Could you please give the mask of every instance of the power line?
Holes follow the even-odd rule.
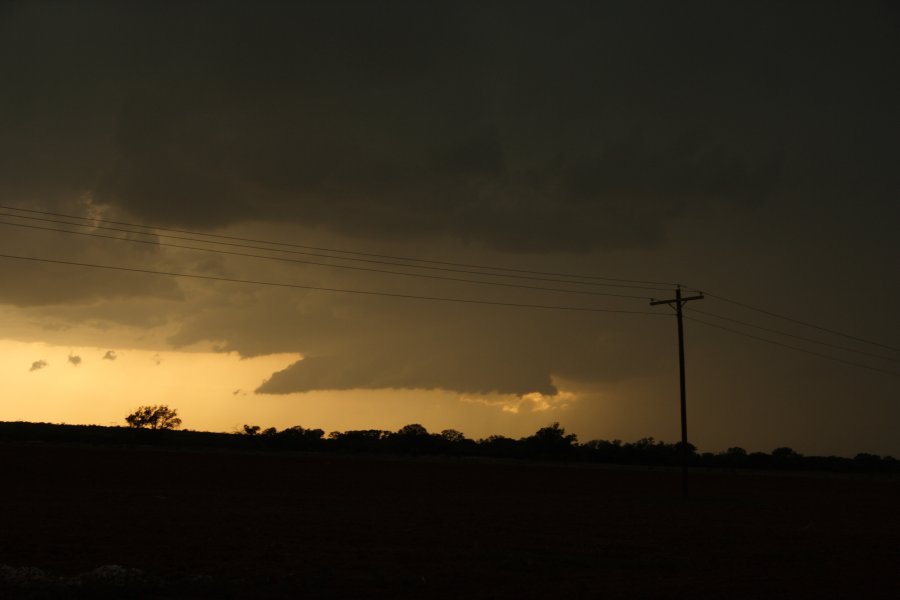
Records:
[[[715,328],[775,345],[816,356],[844,364],[898,377],[900,377],[900,373],[863,364],[854,362],[802,348],[745,332],[730,328],[692,317],[686,316],[683,318],[711,327]]]
[[[339,260],[350,260],[410,268],[427,269],[462,273],[488,277],[502,277],[581,285],[657,290],[662,288],[626,284],[674,285],[666,282],[616,278],[510,268],[446,261],[441,261],[354,251],[240,237],[206,233],[187,230],[150,226],[132,223],[1,205],[1,209],[89,221],[90,225],[27,216],[19,214],[7,215],[19,219],[36,220],[79,227],[88,227],[141,235],[154,235],[158,237],[276,252],[283,252]],[[780,314],[708,292],[702,292],[709,297],[733,304],[746,309],[863,343],[898,352],[900,348],[863,338]],[[751,327],[827,346],[889,360],[893,359],[805,338],[740,321],[731,320]],[[103,226],[95,223],[107,223],[115,225],[200,236],[213,239],[197,239]],[[353,268],[357,270],[368,270],[393,274],[434,278],[439,277],[420,274],[392,272],[333,264],[299,260],[291,262],[303,262],[339,268]],[[295,248],[369,257],[373,259],[358,258],[350,256],[334,256],[295,251],[288,248]],[[282,248],[259,247],[213,240],[229,240],[274,245]],[[442,265],[499,271],[492,273],[426,265]],[[585,279],[594,281],[584,281],[562,280],[536,276],[547,275],[553,277],[565,277]],[[375,260],[376,258],[406,261],[422,264],[407,264]],[[563,291],[555,288],[544,288],[536,286],[521,286],[521,287],[551,291]],[[565,293],[591,293],[575,290],[564,290]],[[622,284],[598,283],[601,281],[619,282]],[[178,247],[178,245],[156,242],[157,244]],[[490,285],[503,285],[499,283],[479,282]],[[287,260],[274,257],[269,257],[276,260]],[[459,281],[473,282],[475,281],[459,279]],[[709,314],[727,320],[731,319]],[[113,237],[98,235],[94,237]],[[450,281],[457,278],[445,278]],[[218,252],[228,253],[222,249]],[[633,298],[644,298],[638,295]]]
[[[565,289],[501,282],[476,280],[420,273],[412,273],[365,267],[327,263],[283,257],[259,255],[213,248],[207,248],[162,242],[155,240],[147,240],[130,238],[87,232],[83,232],[18,223],[12,223],[0,220],[0,225],[4,225],[60,233],[150,245],[215,253],[219,254],[312,265],[419,278],[505,287],[596,296],[613,297],[632,299],[647,299],[646,296],[631,295],[585,290]]]
[[[697,309],[689,309],[693,313],[701,314],[768,332],[832,348],[889,361],[900,362],[900,358],[884,356],[880,354],[872,353],[836,344],[830,343],[761,326],[752,323]]]
[[[459,298],[431,296],[327,287],[222,277],[145,269],[50,259],[17,255],[0,254],[1,258],[110,270],[196,279],[308,290],[422,300],[526,308],[602,313],[611,313],[659,316],[659,313],[652,312],[588,307],[518,303]]]
[[[194,279],[307,290],[431,301],[551,310],[660,316],[668,316],[657,312],[572,306],[519,303],[448,297],[431,296],[316,286],[203,275],[89,263],[5,254],[0,254],[0,258],[109,270]],[[846,360],[751,334],[685,315],[684,318],[707,326],[728,332],[848,365],[898,377],[900,373]]]
[[[503,267],[398,256],[305,245],[283,242],[199,232],[195,231],[144,225],[126,222],[29,209],[0,205],[1,209],[90,221],[96,223],[103,223],[193,235],[198,235],[212,238],[242,242],[261,243],[291,248],[296,248],[386,259],[437,265],[473,268],[533,275],[544,275],[554,277],[566,277],[580,279],[673,287],[676,283],[607,277],[594,275],[574,274]],[[586,282],[568,282],[572,283],[588,283]]]
[[[123,233],[152,236],[161,238],[181,240],[274,252],[278,252],[338,260],[353,261],[371,264],[378,264],[410,268],[469,274],[487,277],[499,277],[570,284],[618,288],[645,289],[657,291],[661,289],[639,285],[602,283],[591,281],[576,281],[533,276],[504,274],[500,273],[487,273],[462,269],[407,264],[381,260],[361,258],[337,256],[288,249],[270,248],[231,242],[224,242],[140,231],[136,231],[101,225],[90,225],[37,217],[0,213],[8,217],[80,227],[98,229]],[[199,233],[195,235],[211,235]]]
[[[900,352],[900,348],[859,337],[839,331],[814,324],[776,313],[721,296],[706,292],[703,292],[709,297],[733,304],[753,311],[815,329],[856,341],[887,349],[898,352]]]

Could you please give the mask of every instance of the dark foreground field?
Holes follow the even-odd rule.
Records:
[[[30,444],[0,444],[3,489],[0,503],[0,597],[242,597],[523,598],[681,597],[700,598],[863,598],[900,596],[900,479],[894,477],[706,472],[693,475],[692,499],[681,500],[678,471],[516,463],[420,460]]]

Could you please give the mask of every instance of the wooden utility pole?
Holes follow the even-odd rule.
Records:
[[[688,464],[689,460],[687,426],[686,401],[685,372],[683,318],[683,303],[694,300],[701,300],[705,297],[701,294],[694,296],[682,297],[680,284],[676,288],[675,299],[659,300],[651,299],[650,306],[663,304],[674,305],[676,310],[678,338],[678,347],[680,382],[681,433],[682,457],[682,491],[683,497],[688,497]]]

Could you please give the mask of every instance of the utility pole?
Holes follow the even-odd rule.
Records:
[[[676,285],[675,299],[663,300],[651,299],[650,306],[666,304],[675,306],[677,320],[680,385],[681,431],[682,459],[682,494],[685,499],[688,495],[688,463],[689,459],[687,427],[686,400],[685,373],[683,320],[683,306],[685,302],[704,299],[703,293],[695,296],[682,297],[680,285]]]

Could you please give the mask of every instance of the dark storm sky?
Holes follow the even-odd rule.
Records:
[[[900,346],[900,322],[895,314],[898,210],[898,15],[891,2],[247,2],[8,2],[0,6],[0,197],[2,204],[74,214],[100,210],[108,218],[166,226],[219,231],[412,256],[685,283],[890,345]],[[105,322],[108,326],[178,324],[168,343],[180,345],[206,340],[247,355],[290,350],[309,357],[263,383],[261,391],[277,393],[323,389],[436,388],[467,393],[555,393],[563,380],[569,388],[633,399],[634,422],[656,423],[655,398],[670,391],[671,332],[652,318],[644,321],[423,305],[223,287],[197,295],[181,284],[66,271],[50,286],[43,270],[5,263],[0,300],[25,314],[66,323]],[[883,417],[897,414],[897,379],[705,331],[695,337],[696,392],[735,437],[771,428],[772,408],[789,405],[777,431],[817,447],[891,447],[896,431]],[[274,278],[405,292],[518,299],[498,292],[312,270],[301,275],[157,248],[124,248],[6,228],[4,249],[42,255],[234,275],[263,270]],[[864,394],[857,427],[840,440],[837,427]],[[603,418],[584,401],[576,419]],[[647,305],[598,301],[594,304],[644,310]],[[759,413],[741,408],[768,397]],[[704,307],[722,314],[732,307],[707,303]],[[900,372],[896,362],[866,363]]]

